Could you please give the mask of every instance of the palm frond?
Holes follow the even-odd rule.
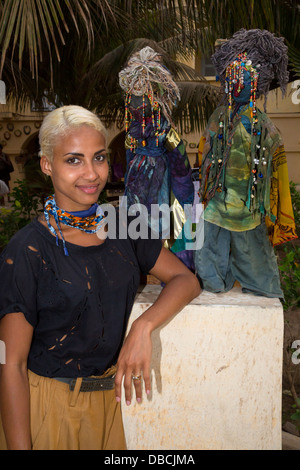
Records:
[[[291,70],[296,74],[299,79],[300,77],[300,49],[295,47],[291,45],[289,45],[289,57],[291,66]]]
[[[194,21],[195,29],[195,34],[199,50],[208,53],[212,53],[213,51],[215,40],[221,38],[229,38],[233,33],[242,28],[249,29],[257,28],[262,29],[266,29],[278,35],[285,37],[287,41],[296,47],[299,47],[299,23],[300,9],[298,0],[251,0],[247,1],[243,0],[186,0],[186,14]]]
[[[5,59],[8,53],[13,57],[18,46],[19,67],[21,70],[24,53],[28,55],[29,67],[33,78],[38,78],[38,66],[44,57],[46,44],[50,67],[52,71],[53,57],[52,47],[54,49],[56,58],[59,62],[61,58],[61,48],[65,45],[71,24],[75,26],[77,33],[80,34],[80,30],[84,30],[85,34],[87,50],[91,50],[93,42],[95,26],[94,20],[100,18],[102,22],[107,23],[107,17],[111,19],[117,29],[114,15],[108,0],[73,0],[72,5],[69,0],[60,1],[56,0],[4,0],[0,22],[0,45],[1,51],[0,76],[2,76]]]
[[[204,81],[196,80],[198,81],[182,81],[177,82],[180,90],[181,99],[174,113],[174,120],[180,130],[181,133],[198,132],[204,128],[210,116],[214,110],[216,108],[220,98],[220,88],[210,84],[204,80]]]

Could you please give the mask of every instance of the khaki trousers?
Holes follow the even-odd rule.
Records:
[[[30,390],[31,433],[33,450],[122,450],[126,449],[120,403],[115,402],[115,390],[86,392],[79,392],[81,379],[77,379],[74,391],[69,391],[69,385],[54,379],[39,376],[28,370]],[[6,446],[3,430],[0,428],[0,449],[4,450]],[[108,370],[103,376],[112,376],[112,370]]]

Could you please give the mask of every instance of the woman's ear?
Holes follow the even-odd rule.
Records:
[[[49,176],[51,176],[52,172],[52,167],[50,162],[47,158],[47,157],[43,155],[40,159],[40,166],[43,173]]]

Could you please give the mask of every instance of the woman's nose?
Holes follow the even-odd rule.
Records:
[[[96,180],[98,177],[99,176],[95,165],[94,166],[93,162],[86,162],[85,167],[85,177],[90,180]]]

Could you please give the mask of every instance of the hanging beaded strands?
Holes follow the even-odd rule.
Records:
[[[235,60],[227,66],[226,70],[225,79],[225,92],[228,96],[229,110],[232,115],[232,106],[234,98],[235,93],[239,94],[244,88],[244,75],[245,71],[249,71],[251,79],[250,102],[251,114],[254,136],[255,134],[255,123],[257,122],[256,109],[256,98],[258,78],[258,73],[255,67],[252,66],[252,61],[247,58],[247,52],[238,54]]]
[[[245,84],[245,76],[250,74],[250,95],[243,104],[249,106],[250,112],[251,157],[248,196],[245,204],[252,213],[258,208],[264,214],[263,199],[264,188],[266,178],[270,176],[271,166],[270,150],[265,139],[265,130],[261,112],[257,109],[256,101],[260,96],[264,96],[264,111],[266,111],[266,101],[272,80],[277,79],[284,97],[289,76],[287,69],[288,59],[287,48],[284,44],[284,39],[278,37],[266,30],[255,29],[251,30],[241,29],[234,34],[229,40],[218,40],[216,44],[216,51],[211,58],[226,96],[228,104],[228,117],[223,112],[219,117],[219,123],[218,138],[214,148],[213,163],[217,163],[215,186],[207,193],[206,202],[213,197],[216,191],[224,191],[224,202],[226,195],[226,188],[224,183],[226,162],[230,153],[235,128],[239,120],[237,103],[233,108],[234,99],[243,91]]]
[[[261,170],[258,172],[258,168],[260,164],[260,155],[259,151],[260,147],[260,142],[261,130],[257,127],[258,121],[256,103],[257,87],[259,74],[256,67],[252,66],[252,61],[247,56],[247,52],[239,53],[235,60],[227,66],[225,77],[225,92],[228,97],[228,105],[230,116],[230,122],[233,118],[233,111],[232,107],[236,96],[239,96],[242,91],[245,87],[245,78],[244,76],[247,72],[250,77],[249,94],[250,92],[249,103],[251,122],[251,134],[252,138],[251,149],[251,158],[252,164],[250,182],[250,197],[247,202],[249,209],[253,212],[258,185],[258,175],[261,180],[265,175]],[[257,63],[257,67],[261,66]]]
[[[213,197],[216,191],[220,192],[224,190],[224,203],[226,204],[225,168],[232,144],[232,138],[234,133],[234,129],[237,124],[238,115],[235,101],[235,97],[239,95],[245,87],[245,74],[247,71],[251,78],[250,87],[250,100],[249,105],[251,109],[251,118],[252,122],[251,131],[253,135],[257,134],[256,126],[257,120],[256,97],[258,74],[251,61],[247,57],[247,52],[242,52],[226,67],[225,78],[225,85],[224,89],[228,102],[228,114],[221,112],[219,118],[219,125],[217,137],[214,143],[212,162],[212,168],[214,173],[215,183],[208,193],[209,198]]]
[[[130,111],[130,106],[133,96],[142,97],[142,146],[147,145],[144,137],[146,125],[145,111],[149,101],[151,108],[151,113],[152,125],[155,131],[156,141],[156,145],[158,146],[159,137],[165,133],[165,129],[161,129],[161,114],[164,115],[169,124],[171,124],[171,115],[173,107],[180,98],[179,90],[167,68],[161,62],[161,56],[151,48],[147,46],[132,56],[129,60],[127,65],[119,74],[119,80],[120,86],[125,92],[125,125],[127,133],[132,121],[132,115]],[[131,137],[131,148],[132,150],[139,144]]]

